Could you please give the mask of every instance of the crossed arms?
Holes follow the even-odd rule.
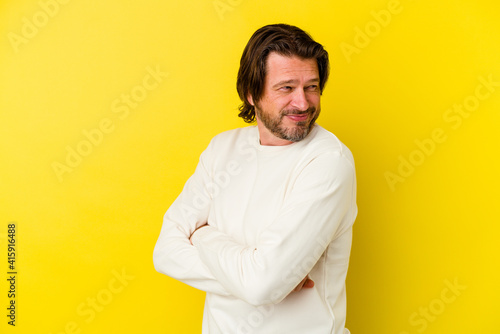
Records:
[[[212,181],[206,165],[204,151],[195,172],[186,184],[182,192],[165,214],[164,221],[153,255],[156,270],[201,290],[225,296],[231,295],[253,305],[258,305],[281,302],[291,291],[312,286],[307,276],[330,242],[342,232],[344,222],[349,220],[350,208],[355,195],[355,172],[351,161],[339,153],[325,153],[315,158],[302,169],[277,217],[259,236],[255,245],[240,244],[231,236],[206,223],[208,218],[210,203],[202,205],[193,205],[193,199],[196,193],[203,190],[206,184]]]
[[[297,292],[305,288],[305,289],[314,287],[314,281],[307,275],[295,288],[293,291],[293,292]],[[208,223],[205,223],[205,224],[198,227],[191,235],[189,239],[192,245],[193,245],[192,241],[192,237],[196,231],[203,227],[209,226]]]

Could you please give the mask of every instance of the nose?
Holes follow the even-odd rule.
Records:
[[[305,91],[302,89],[296,89],[294,92],[292,99],[291,105],[295,108],[299,110],[304,111],[308,109],[309,107],[309,103],[306,97]]]

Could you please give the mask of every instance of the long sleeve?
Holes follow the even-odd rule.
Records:
[[[307,164],[300,172],[291,186],[291,190],[287,195],[276,219],[269,223],[267,227],[260,232],[255,245],[244,245],[212,226],[205,227],[197,231],[192,238],[193,243],[199,251],[198,255],[217,281],[221,283],[230,294],[251,304],[256,305],[280,303],[310,271],[331,242],[351,226],[356,214],[355,205],[356,184],[354,167],[350,159],[338,152],[321,154]],[[289,272],[297,273],[290,277]]]
[[[211,200],[204,188],[209,182],[209,178],[204,161],[209,150],[208,148],[200,157],[200,161],[194,173],[186,183],[182,192],[165,214],[161,231],[153,252],[153,260],[155,268],[158,272],[165,274],[198,289],[221,295],[229,295],[226,289],[221,285],[208,268],[201,260],[198,249],[190,243],[189,239],[192,233],[197,227],[206,223]]]

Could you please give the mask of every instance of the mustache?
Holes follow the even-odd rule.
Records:
[[[312,114],[316,112],[316,108],[315,107],[311,107],[305,110],[296,110],[298,109],[290,110],[285,110],[281,111],[281,116],[291,115],[306,114]]]

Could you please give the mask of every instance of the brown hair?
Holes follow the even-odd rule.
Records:
[[[243,52],[240,62],[240,66],[237,79],[237,89],[239,96],[243,103],[239,108],[240,112],[238,116],[243,118],[245,122],[252,123],[255,119],[255,108],[249,102],[247,96],[251,95],[254,103],[258,102],[262,95],[264,87],[266,72],[266,64],[268,56],[272,51],[284,56],[297,56],[304,59],[316,58],[317,62],[320,80],[320,92],[322,93],[329,74],[329,61],[328,54],[321,44],[316,42],[304,31],[297,27],[285,24],[274,24],[265,26],[259,29],[252,35]]]

